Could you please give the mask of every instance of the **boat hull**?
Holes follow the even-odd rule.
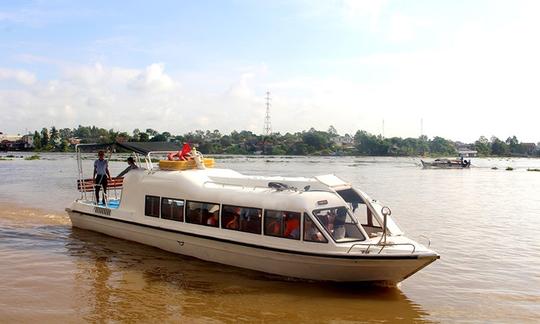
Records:
[[[295,251],[280,250],[262,246],[258,246],[176,231],[157,228],[145,225],[72,210],[67,210],[73,226],[156,247],[171,252],[189,256],[204,260],[263,272],[288,277],[312,280],[348,282],[383,282],[387,284],[395,284],[405,279],[437,259],[438,254],[414,255],[335,255],[325,255]]]

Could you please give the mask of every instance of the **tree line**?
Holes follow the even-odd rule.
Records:
[[[354,134],[340,135],[332,125],[325,132],[312,128],[306,131],[291,133],[274,133],[268,136],[257,134],[247,130],[233,131],[228,134],[223,134],[218,130],[198,130],[180,135],[174,135],[169,132],[161,132],[151,129],[141,130],[136,128],[130,133],[101,128],[94,126],[80,126],[76,128],[66,128],[58,129],[54,126],[37,131],[33,134],[34,150],[39,151],[72,151],[76,142],[85,143],[136,142],[159,142],[166,141],[195,144],[203,154],[233,154],[298,155],[359,155],[382,156],[453,156],[458,154],[458,148],[464,144],[437,136],[430,138],[424,135],[417,138],[386,137],[372,134],[360,129]],[[540,147],[529,143],[520,143],[515,136],[509,137],[504,141],[492,136],[490,140],[483,136],[465,147],[478,151],[480,156],[540,156]]]

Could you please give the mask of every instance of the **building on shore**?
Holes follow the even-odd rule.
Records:
[[[33,134],[21,135],[20,134],[14,135],[10,135],[0,132],[0,150],[25,150],[34,148],[33,138]]]

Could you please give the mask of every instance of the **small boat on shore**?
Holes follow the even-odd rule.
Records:
[[[214,161],[193,150],[188,161],[175,160],[173,151],[156,151],[148,146],[139,146],[135,143],[118,143],[123,147],[133,150],[141,167],[131,170],[122,178],[113,178],[105,203],[95,203],[93,179],[84,179],[81,158],[81,144],[77,148],[79,174],[78,187],[81,194],[66,210],[74,227],[96,231],[112,236],[157,247],[164,250],[205,260],[282,276],[312,280],[351,282],[381,282],[395,285],[440,258],[437,253],[425,246],[406,237],[392,218],[390,209],[349,183],[332,174],[313,177],[290,177],[250,176],[228,169],[214,168]],[[166,155],[170,158],[154,163],[156,157]]]
[[[471,163],[470,159],[469,161],[462,159],[449,159],[443,158],[441,159],[435,159],[434,161],[428,162],[421,160],[421,165],[422,163],[423,168],[430,168],[451,169],[459,169],[470,168]]]

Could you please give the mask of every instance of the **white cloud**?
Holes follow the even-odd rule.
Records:
[[[143,71],[136,76],[134,80],[129,85],[136,90],[149,91],[153,91],[157,92],[162,91],[167,91],[172,89],[177,86],[171,77],[164,73],[164,64],[161,63],[157,64],[152,64]]]
[[[0,80],[13,80],[23,85],[31,85],[35,83],[37,79],[36,80],[36,76],[32,73],[25,70],[12,69],[0,68]]]
[[[415,23],[411,17],[404,15],[400,13],[396,13],[391,16],[387,33],[387,37],[390,41],[397,42],[402,42],[409,41],[415,38],[416,34],[415,28],[417,23]]]
[[[250,86],[250,81],[255,77],[255,73],[243,73],[240,77],[239,81],[232,85],[228,91],[228,95],[229,95],[233,97],[242,99],[243,98],[249,98],[253,96],[251,87]]]
[[[233,129],[248,129],[260,134],[264,120],[264,94],[267,89],[272,92],[272,129],[282,132],[303,130],[312,127],[325,130],[331,123],[342,133],[363,129],[378,134],[384,117],[387,136],[419,136],[420,118],[424,118],[424,128],[429,136],[439,135],[471,142],[481,135],[505,137],[514,134],[523,141],[538,141],[537,127],[540,98],[537,94],[540,71],[540,44],[536,40],[540,25],[532,9],[529,15],[523,15],[517,20],[496,25],[477,22],[455,26],[451,33],[445,33],[439,47],[412,47],[408,52],[393,45],[393,51],[382,51],[343,60],[328,59],[328,71],[336,71],[335,75],[319,73],[316,66],[307,74],[285,71],[278,75],[271,64],[218,73],[211,71],[172,73],[158,62],[136,70],[100,64],[63,67],[61,76],[39,82],[32,72],[15,73],[20,70],[0,69],[0,79],[18,82],[18,87],[0,89],[0,129],[11,127],[14,133],[26,128],[33,129],[55,124],[59,127],[73,127],[79,124],[92,124],[124,130],[152,128],[173,133],[181,133],[199,128],[216,129],[227,132]],[[406,42],[417,38],[419,30],[429,23],[400,13],[386,12],[386,1],[376,7],[351,9],[351,13],[379,23],[377,34],[386,35],[395,42]]]
[[[219,94],[211,94],[206,91],[194,88],[186,89],[180,87],[181,81],[167,74],[162,64],[152,64],[142,69],[128,69],[95,64],[87,66],[64,66],[60,78],[29,84],[14,90],[0,89],[0,115],[7,117],[0,120],[0,130],[19,133],[21,129],[40,129],[45,126],[72,127],[79,125],[93,125],[127,131],[137,128],[143,129],[149,128],[176,133],[181,133],[201,128],[228,131],[253,127],[252,131],[260,132],[262,125],[257,125],[260,111],[256,109],[260,101],[255,91],[253,83],[257,72],[242,71],[236,78],[228,77],[229,85],[224,85],[223,89],[230,89]]]
[[[367,19],[372,30],[378,30],[381,18],[381,17],[385,8],[388,4],[388,0],[342,0],[343,14],[346,20],[350,22],[355,22],[359,19]]]

